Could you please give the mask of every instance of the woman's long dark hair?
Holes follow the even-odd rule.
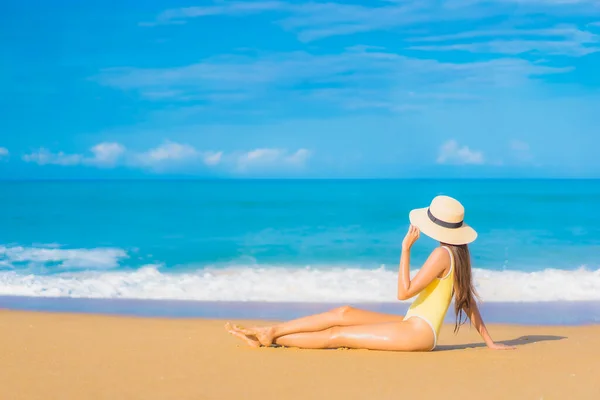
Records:
[[[472,279],[471,259],[468,245],[453,245],[443,244],[451,249],[454,260],[454,284],[453,291],[456,319],[454,331],[456,333],[468,318],[468,314],[478,295],[474,287]]]

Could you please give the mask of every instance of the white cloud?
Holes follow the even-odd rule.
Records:
[[[541,29],[488,29],[476,31],[467,31],[449,35],[416,37],[410,40],[416,42],[437,42],[436,44],[412,46],[408,47],[413,50],[432,51],[452,51],[457,50],[478,53],[493,53],[507,55],[516,55],[529,52],[533,52],[546,55],[564,55],[576,57],[600,51],[600,36],[573,26],[562,25],[556,27]]]
[[[200,152],[190,145],[168,141],[158,147],[139,153],[128,151],[122,144],[113,142],[101,142],[90,149],[91,156],[87,156],[83,154],[68,154],[63,152],[53,153],[43,147],[22,157],[24,161],[44,165],[76,166],[81,165],[103,168],[109,168],[121,165],[133,167],[150,168],[160,169],[177,165],[190,164],[198,161],[209,166],[217,166],[221,161],[223,152]]]
[[[185,144],[181,144],[173,142],[165,142],[164,144],[155,148],[149,150],[136,156],[136,159],[140,166],[149,166],[173,162],[181,162],[199,157],[198,151],[192,146]]]
[[[224,95],[237,94],[234,101],[245,101],[248,108],[264,106],[259,100],[271,101],[284,93],[286,98],[315,105],[315,100],[348,108],[384,108],[394,111],[411,109],[419,99],[409,93],[436,93],[440,102],[442,97],[449,99],[459,94],[465,95],[465,88],[472,92],[522,84],[533,77],[568,72],[570,68],[555,68],[539,63],[510,58],[468,63],[442,62],[430,59],[416,59],[379,50],[359,48],[351,48],[339,54],[315,55],[304,52],[295,52],[263,55],[258,57],[239,55],[227,55],[208,58],[202,62],[182,67],[155,69],[131,68],[105,69],[96,79],[102,84],[119,89],[137,92],[142,96],[147,92],[177,93],[173,99],[192,98],[212,104],[217,103],[221,105],[220,110],[233,100]],[[297,89],[305,82],[319,83],[320,89]],[[318,97],[324,86],[330,95]],[[336,96],[334,92],[344,90],[343,95]],[[170,100],[163,97],[160,101]]]
[[[105,142],[97,145],[91,148],[91,152],[93,153],[93,157],[84,159],[84,163],[104,167],[110,167],[116,165],[120,158],[125,152],[126,150],[124,146],[118,143]]]
[[[193,168],[203,165],[210,168],[219,167],[221,171],[225,171],[233,173],[276,168],[298,168],[303,167],[311,156],[311,152],[305,148],[292,152],[283,149],[267,148],[261,148],[246,152],[226,154],[221,151],[201,151],[188,144],[183,144],[169,141],[157,147],[142,153],[134,154],[131,159],[129,166],[145,168],[158,172],[163,172],[186,166]]]
[[[555,26],[535,29],[518,28],[507,26],[506,27],[481,30],[468,30],[450,34],[440,35],[429,35],[412,37],[407,41],[416,42],[439,42],[465,40],[477,39],[499,37],[514,37],[525,36],[536,39],[547,37],[557,39],[578,39],[583,42],[589,43],[596,42],[596,35],[586,31],[581,30],[577,26],[565,24]]]
[[[411,46],[410,50],[433,51],[465,51],[473,53],[489,53],[517,55],[529,52],[542,52],[547,55],[555,55],[582,56],[600,51],[600,47],[595,46],[574,45],[568,42],[550,41],[501,40],[496,40],[487,42],[436,45],[416,46]]]
[[[239,170],[245,171],[254,168],[269,168],[290,167],[294,167],[298,168],[303,167],[311,156],[311,152],[306,149],[300,149],[292,153],[291,153],[284,149],[268,148],[259,148],[240,155],[237,159],[237,165]]]
[[[217,2],[212,5],[201,7],[190,7],[166,10],[158,15],[155,22],[140,24],[150,26],[165,24],[182,24],[191,19],[218,15],[237,16],[268,12],[276,12],[283,13],[288,17],[278,22],[291,31],[296,30],[303,39],[310,40],[331,34],[345,33],[343,28],[350,33],[363,30],[369,26],[382,24],[381,19],[392,20],[392,15],[398,17],[398,11],[404,8],[396,5],[375,8],[335,3],[319,3],[313,2],[301,4],[279,1],[238,2]],[[328,27],[332,32],[320,32]],[[394,24],[398,24],[397,18]]]
[[[240,157],[240,161],[248,164],[260,162],[272,162],[276,160],[282,156],[283,151],[279,149],[257,149],[246,153]]]
[[[134,92],[148,101],[169,102],[196,102],[207,108],[217,105],[220,112],[231,111],[249,113],[268,106],[275,99],[315,106],[315,101],[348,109],[365,109],[404,112],[451,101],[460,94],[471,94],[475,97],[492,97],[497,87],[522,87],[533,81],[538,85],[544,76],[573,71],[572,64],[562,62],[554,64],[555,56],[580,57],[600,50],[600,35],[584,27],[566,24],[556,25],[554,16],[579,15],[589,18],[600,13],[598,0],[412,0],[391,0],[364,5],[319,1],[224,1],[202,2],[202,6],[171,9],[160,13],[152,24],[180,24],[214,16],[227,16],[238,19],[259,14],[266,20],[298,35],[301,40],[309,41],[331,36],[385,29],[398,34],[393,51],[359,45],[329,53],[312,54],[302,51],[278,53],[256,52],[245,49],[236,53],[210,57],[193,64],[169,68],[136,68],[128,67],[104,69],[94,79],[103,85]],[[447,57],[440,58],[439,51],[456,51],[488,54],[487,61],[471,61],[450,62]],[[408,96],[409,92],[441,94],[445,99],[420,100]],[[465,31],[464,26],[474,26],[471,21],[499,21],[486,23],[485,29]],[[436,34],[436,20],[444,23],[446,35]],[[403,54],[416,54],[422,58],[408,57]],[[448,25],[449,20],[462,22]]]
[[[600,14],[600,3],[596,0],[427,0],[390,0],[367,5],[349,4],[343,2],[247,1],[204,1],[203,6],[172,9],[160,13],[153,24],[180,24],[217,15],[238,18],[262,14],[266,20],[296,34],[304,42],[332,36],[379,30],[398,33],[395,51],[363,46],[357,46],[328,54],[310,54],[306,52],[272,53],[255,53],[245,50],[237,54],[211,57],[183,67],[149,69],[139,68],[116,68],[103,70],[95,79],[103,85],[135,92],[147,100],[166,102],[202,102],[206,105],[218,104],[220,110],[229,105],[239,111],[238,103],[244,103],[247,113],[282,95],[290,102],[307,102],[314,106],[315,100],[349,109],[382,109],[393,112],[422,109],[423,104],[432,105],[433,100],[417,102],[405,94],[413,92],[442,94],[447,99],[436,102],[446,102],[466,90],[478,97],[493,96],[484,91],[493,91],[500,86],[521,86],[548,75],[573,71],[569,63],[552,64],[555,56],[580,57],[600,50],[600,35],[581,26],[566,24],[556,25],[557,17],[576,15],[589,18]],[[456,51],[487,54],[494,58],[487,61],[449,62],[447,57],[440,58],[439,51]],[[465,31],[464,27],[483,20],[490,21],[484,29]],[[450,29],[446,35],[436,35],[436,21],[441,21]],[[418,58],[404,56],[406,49],[420,50]],[[314,84],[319,89],[307,88],[306,82]],[[364,97],[365,88],[371,88],[368,98]],[[327,96],[321,96],[323,90],[330,92]],[[449,20],[462,22],[448,25]],[[336,90],[346,93],[337,95]]]
[[[163,12],[157,17],[157,21],[153,23],[142,23],[142,25],[151,26],[161,24],[179,24],[184,23],[186,19],[201,17],[220,15],[232,15],[230,16],[249,14],[285,9],[290,7],[288,3],[277,1],[257,1],[253,2],[221,2],[214,5],[191,7],[187,7],[167,10]]]
[[[223,154],[223,152],[206,152],[204,155],[204,163],[207,165],[212,166],[217,165],[221,162]]]
[[[131,163],[134,166],[156,169],[164,169],[178,166],[191,165],[202,163],[207,166],[214,167],[221,163],[223,152],[199,151],[194,146],[170,141],[167,141],[161,145],[145,152],[133,155]]]
[[[81,154],[67,154],[63,152],[53,153],[47,149],[43,148],[39,148],[39,149],[23,156],[23,161],[28,162],[35,163],[41,165],[52,165],[71,166],[81,164],[83,157]]]
[[[82,154],[68,154],[63,152],[53,153],[43,147],[24,156],[22,160],[42,165],[111,167],[120,166],[145,169],[157,173],[165,173],[179,170],[194,171],[200,168],[218,168],[221,172],[238,173],[271,170],[276,168],[291,169],[299,169],[305,166],[312,154],[309,150],[302,148],[292,152],[284,149],[272,148],[261,148],[242,153],[234,153],[226,154],[221,151],[202,151],[189,144],[167,141],[157,147],[141,152],[135,152],[118,143],[105,142],[97,144],[90,149],[92,155],[87,157]]]
[[[472,150],[467,146],[460,146],[456,140],[449,140],[442,145],[439,150],[437,161],[438,164],[484,164],[484,154],[480,151]]]
[[[580,4],[587,5],[585,4],[593,5],[597,5],[597,0],[495,0],[498,2],[516,3],[522,5],[539,5],[550,6],[571,5]]]
[[[600,14],[600,8],[596,0],[448,0],[443,2],[432,0],[409,0],[397,1],[389,0],[387,4],[366,6],[332,2],[313,2],[257,1],[253,2],[231,1],[216,1],[212,5],[167,10],[159,14],[154,22],[141,24],[151,26],[165,24],[183,24],[194,18],[203,18],[218,15],[238,17],[260,13],[272,13],[274,22],[287,30],[296,33],[301,40],[309,41],[331,36],[345,35],[362,32],[421,24],[432,26],[438,21],[462,21],[466,23],[489,18],[509,16],[514,20],[521,18],[526,20],[546,14],[553,16],[577,15],[584,17]]]
[[[286,159],[286,163],[287,162],[293,165],[303,165],[307,162],[311,155],[310,151],[306,149],[300,149],[288,157]]]
[[[9,153],[8,149],[4,147],[0,147],[0,159],[6,157],[8,157]]]
[[[22,159],[26,162],[35,163],[39,165],[57,165],[64,166],[87,165],[102,167],[112,167],[116,165],[125,150],[124,146],[118,143],[104,142],[93,146],[90,150],[92,156],[87,157],[82,154],[70,154],[62,152],[53,153],[44,147],[23,156]]]

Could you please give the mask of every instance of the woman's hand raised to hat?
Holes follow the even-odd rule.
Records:
[[[420,236],[420,232],[419,228],[413,225],[410,225],[407,234],[406,234],[402,243],[402,249],[405,250],[410,250],[414,243],[418,240]]]

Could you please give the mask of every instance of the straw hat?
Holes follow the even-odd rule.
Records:
[[[473,242],[477,237],[477,232],[472,228],[464,223],[464,208],[460,202],[453,198],[446,196],[437,196],[432,201],[429,207],[412,210],[409,215],[409,219],[411,224],[419,228],[421,232],[434,239],[443,243],[458,245],[467,244]]]

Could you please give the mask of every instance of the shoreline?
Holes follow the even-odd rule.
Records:
[[[304,350],[281,348],[252,349],[224,331],[222,319],[136,317],[46,312],[0,310],[0,352],[3,366],[0,370],[0,382],[3,398],[32,400],[41,399],[239,399],[279,398],[291,400],[313,398],[347,399],[438,398],[442,395],[457,398],[595,399],[600,391],[600,366],[595,355],[600,353],[600,325],[578,326],[534,326],[489,324],[490,333],[495,340],[516,345],[518,350],[496,351],[486,349],[476,331],[465,324],[455,336],[452,325],[444,324],[438,348],[434,352],[416,353],[386,352],[359,350]],[[249,325],[258,321],[235,320]]]
[[[164,318],[242,319],[251,320],[286,320],[321,312],[347,304],[360,308],[399,315],[403,315],[408,308],[410,302],[380,303],[325,303],[277,302],[249,302],[170,300],[136,299],[111,299],[51,297],[0,296],[0,310],[28,311],[129,316]],[[571,326],[600,324],[600,301],[554,301],[552,302],[522,302],[516,303],[496,302],[484,303],[480,305],[485,322],[499,324]],[[445,323],[454,323],[453,304],[445,317]]]

